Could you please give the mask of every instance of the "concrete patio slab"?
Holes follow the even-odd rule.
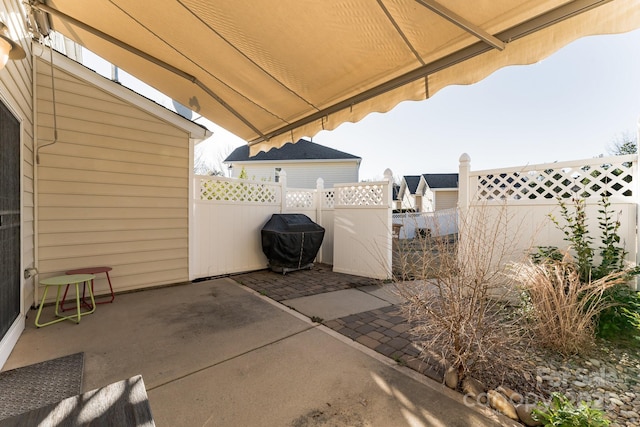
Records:
[[[367,293],[368,293],[389,303],[395,305],[403,303],[405,301],[397,292],[394,284],[386,284],[382,285],[376,285],[360,287],[357,289]]]
[[[121,295],[117,296],[113,304],[102,305],[79,324],[64,322],[40,329],[33,327],[33,311],[27,322],[27,327],[3,369],[9,369],[80,351],[85,352],[84,392],[137,375],[143,375],[154,420],[158,426],[240,426],[246,425],[308,427],[336,425],[373,426],[489,426],[504,425],[504,419],[485,409],[471,408],[465,405],[461,396],[327,328],[227,278]],[[334,303],[362,299],[379,306],[389,304],[372,295],[355,290],[330,297]]]
[[[318,317],[324,320],[331,320],[357,313],[384,307],[391,305],[388,301],[357,289],[349,289],[331,292],[281,301],[281,303],[294,309],[310,317]]]
[[[233,357],[249,348],[257,348],[307,329],[310,325],[270,306],[259,298],[249,296],[246,290],[230,278],[118,295],[112,304],[99,305],[94,314],[83,317],[80,324],[64,322],[38,329],[33,326],[33,313],[27,321],[27,327],[5,365],[4,370],[78,352],[85,351],[83,391],[95,389],[120,380],[141,374],[147,387],[153,387],[194,371]],[[54,311],[50,305],[43,310]]]
[[[157,388],[149,388],[148,393],[156,423],[160,426],[375,426],[483,426],[498,425],[469,408],[443,394],[407,376],[321,331],[313,329],[261,348]]]

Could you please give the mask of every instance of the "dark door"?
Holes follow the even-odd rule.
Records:
[[[0,101],[0,339],[5,335],[20,313],[20,252],[21,248],[20,241],[20,123],[4,104]]]

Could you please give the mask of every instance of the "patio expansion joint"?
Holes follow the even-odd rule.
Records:
[[[315,323],[314,325],[310,325],[301,330],[277,339],[256,347],[219,361],[179,376],[159,384],[146,388],[147,391],[151,391],[184,379],[202,372],[212,368],[254,352],[268,347],[309,331],[318,327]]]

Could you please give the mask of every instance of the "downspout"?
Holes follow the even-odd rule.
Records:
[[[52,96],[53,118],[53,125],[54,137],[52,141],[48,143],[41,146],[38,144],[36,150],[36,163],[39,164],[39,152],[42,148],[56,144],[58,140],[57,118],[56,107],[55,87],[54,70],[54,59],[53,42],[49,37],[50,63],[51,80],[52,90]]]
[[[196,252],[195,247],[195,217],[196,185],[196,181],[194,169],[194,151],[195,141],[190,134],[189,137],[189,161],[188,198],[187,200],[188,206],[188,280],[191,281],[195,279],[195,256]]]
[[[33,166],[34,170],[33,174],[34,202],[34,227],[34,236],[33,240],[34,248],[34,263],[35,273],[38,274],[39,270],[39,172],[39,152],[41,148],[55,144],[57,141],[57,131],[56,108],[55,93],[54,70],[53,58],[54,54],[52,46],[49,46],[50,50],[50,57],[52,93],[54,128],[54,138],[52,142],[42,145],[39,144],[38,131],[37,88],[37,59],[44,53],[43,44],[32,42],[32,62],[33,124]],[[39,287],[36,279],[34,279],[34,295],[33,307],[37,307],[40,300],[38,293]]]
[[[37,92],[37,62],[36,48],[42,52],[41,46],[32,41],[32,93],[33,131],[32,129],[33,139],[32,161],[33,169],[33,193],[33,233],[34,257],[33,264],[37,273],[39,266],[39,223],[38,178],[38,166],[36,160],[37,155],[38,133]],[[32,307],[36,307],[39,302],[37,277],[33,281],[34,292],[33,290],[33,303]]]

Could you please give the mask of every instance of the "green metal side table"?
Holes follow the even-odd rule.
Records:
[[[96,276],[92,274],[76,274],[74,275],[66,275],[47,278],[39,281],[40,285],[45,287],[42,299],[36,316],[35,323],[36,327],[41,327],[46,326],[66,320],[73,320],[76,324],[80,322],[82,316],[90,314],[95,311],[95,302],[91,282]],[[61,314],[60,305],[61,288],[70,285],[75,285],[76,313],[71,315],[66,316]],[[58,318],[44,323],[40,323],[40,318],[43,306],[45,302],[49,288],[53,286],[57,287],[57,292],[55,306],[55,316]],[[81,299],[79,290],[80,284],[87,285],[91,302],[91,310],[82,312],[81,309]]]

